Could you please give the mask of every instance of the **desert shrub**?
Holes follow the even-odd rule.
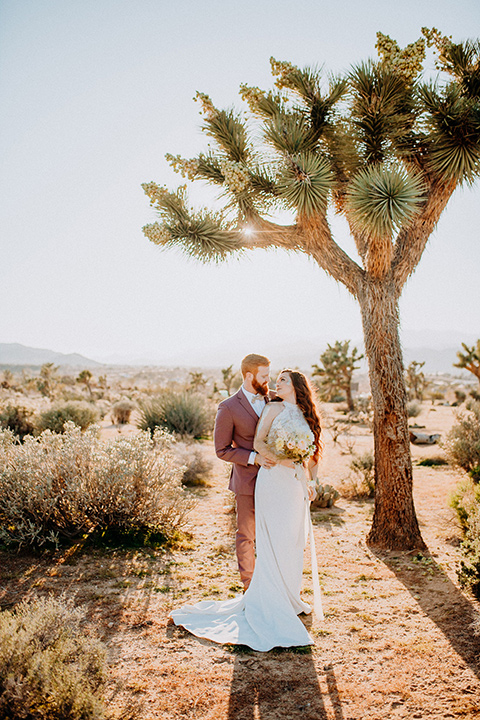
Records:
[[[419,402],[415,400],[413,400],[407,403],[407,413],[408,417],[416,417],[420,414],[421,410],[421,406]]]
[[[55,433],[63,433],[67,422],[72,422],[83,430],[95,423],[98,419],[98,415],[96,407],[86,402],[76,401],[72,401],[63,404],[59,404],[41,413],[37,419],[37,426],[40,431],[49,430]]]
[[[374,455],[370,452],[366,452],[359,456],[354,456],[350,464],[350,468],[353,473],[349,479],[343,481],[340,489],[343,495],[351,499],[373,498],[375,493],[374,470]]]
[[[458,422],[453,426],[446,438],[444,445],[445,450],[449,459],[452,463],[468,472],[476,473],[476,468],[480,467],[480,402],[476,402],[472,401],[467,405],[467,409],[457,415]]]
[[[417,464],[419,466],[426,467],[430,467],[443,466],[448,465],[448,461],[444,458],[440,456],[433,457],[427,457],[420,460]]]
[[[206,397],[197,393],[172,391],[168,390],[149,401],[145,401],[139,404],[140,408],[140,420],[137,426],[144,430],[149,430],[152,434],[157,426],[170,432],[184,437],[201,438],[210,435],[213,429],[214,415],[213,408]]]
[[[456,513],[462,529],[464,538],[461,545],[462,557],[459,570],[457,572],[461,584],[471,589],[474,594],[480,598],[480,485],[474,482],[472,478],[464,478],[459,484],[451,499],[451,504]]]
[[[132,412],[135,408],[135,404],[130,400],[127,397],[118,401],[113,405],[111,413],[113,424],[128,424],[130,421],[130,417]]]
[[[181,485],[181,472],[172,451],[172,438],[159,430],[152,438],[148,432],[101,442],[96,425],[84,431],[69,422],[63,435],[46,431],[36,438],[27,435],[23,445],[14,444],[12,432],[6,431],[0,434],[0,506],[0,540],[9,547],[56,545],[87,533],[122,539],[128,534],[138,537],[173,537],[182,524],[191,502],[185,495]]]
[[[101,720],[104,716],[103,705],[101,697],[105,679],[105,648],[99,640],[88,636],[81,630],[82,616],[81,612],[62,600],[47,599],[43,598],[30,602],[22,602],[12,611],[0,612],[0,718],[7,720]]]
[[[191,445],[180,447],[177,446],[176,453],[179,463],[183,467],[182,482],[183,485],[191,487],[201,486],[205,487],[209,487],[209,478],[212,468],[212,462],[206,459],[198,447],[193,449]]]
[[[35,427],[33,420],[33,411],[22,406],[15,406],[9,404],[0,411],[0,427],[11,430],[22,442],[26,435],[30,435],[34,433]]]
[[[474,389],[472,389],[469,394],[471,398],[475,401],[480,401],[480,392]]]

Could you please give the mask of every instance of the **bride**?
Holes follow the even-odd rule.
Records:
[[[266,405],[257,427],[254,444],[255,450],[276,462],[275,466],[269,469],[261,467],[258,473],[255,491],[256,561],[252,580],[244,595],[225,601],[202,601],[192,606],[186,605],[170,613],[173,621],[197,636],[223,644],[228,643],[246,645],[257,651],[267,651],[275,647],[305,646],[314,643],[298,614],[311,612],[311,607],[300,598],[303,568],[303,555],[307,536],[310,535],[315,613],[322,617],[313,536],[308,503],[313,498],[320,448],[320,423],[307,379],[302,373],[288,369],[281,372],[276,382],[276,392],[279,399]]]

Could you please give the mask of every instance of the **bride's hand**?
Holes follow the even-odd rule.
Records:
[[[308,497],[310,502],[314,501],[316,497],[317,493],[314,487],[313,486],[309,484],[307,488],[308,492]]]
[[[295,467],[295,463],[292,460],[288,459],[283,459],[278,463],[280,464],[290,468],[294,468]]]

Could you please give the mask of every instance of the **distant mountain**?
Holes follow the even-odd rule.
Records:
[[[69,366],[79,368],[89,368],[102,367],[102,363],[90,359],[76,353],[65,354],[46,349],[34,348],[15,343],[0,343],[0,365],[18,365],[39,366],[46,363],[53,363],[59,366]]]

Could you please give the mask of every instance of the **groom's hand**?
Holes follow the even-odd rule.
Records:
[[[255,463],[260,466],[263,467],[267,468],[267,469],[275,466],[276,462],[273,460],[261,455],[262,454],[257,453],[255,460]]]

